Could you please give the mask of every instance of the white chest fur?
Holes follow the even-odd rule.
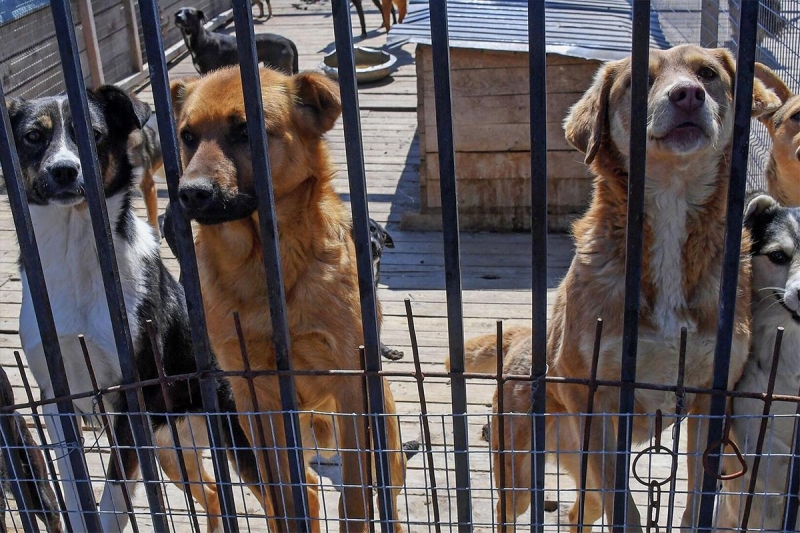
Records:
[[[83,334],[88,342],[95,373],[100,387],[119,383],[121,375],[98,254],[94,240],[89,212],[85,206],[79,207],[45,206],[31,206],[31,214],[53,314],[72,393],[90,390],[84,359],[77,342],[77,336]],[[143,298],[145,275],[142,259],[157,253],[157,244],[151,230],[142,221],[135,219],[133,242],[128,242],[120,235],[113,236],[123,295],[135,349],[138,345],[139,329],[137,310]],[[22,273],[23,299],[20,315],[20,334],[22,345],[36,379],[45,396],[52,392],[27,277],[24,268]],[[113,197],[107,203],[112,229],[123,205],[122,197]]]

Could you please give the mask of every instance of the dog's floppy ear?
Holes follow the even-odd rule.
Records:
[[[776,200],[767,194],[758,194],[749,201],[745,209],[744,216],[744,226],[748,228],[752,228],[756,217],[770,209],[779,205]]]
[[[6,98],[5,102],[9,115],[10,119],[13,121],[25,101],[24,99],[15,97]]]
[[[203,22],[207,21],[206,17],[203,11],[201,10],[197,10],[197,14],[202,23]]]
[[[97,102],[101,105],[106,116],[112,119],[110,123],[120,128],[121,132],[125,135],[144,126],[151,114],[150,107],[125,91],[113,85],[103,85],[92,93]]]
[[[192,86],[201,78],[198,76],[191,76],[171,81],[170,86],[171,98],[173,106],[173,111],[176,118],[180,115],[183,104]]]
[[[383,231],[385,239],[384,244],[385,247],[390,248],[395,248],[395,243],[394,245],[393,239],[389,233],[389,232],[384,229]]]
[[[295,86],[296,106],[302,117],[301,121],[303,126],[316,136],[320,136],[331,129],[341,114],[341,100],[338,86],[321,73],[305,72],[293,76]]]
[[[756,61],[755,66],[755,74],[756,78],[754,83],[760,81],[764,86],[766,91],[774,94],[779,101],[777,105],[774,104],[765,108],[759,113],[755,115],[762,122],[768,125],[774,113],[794,95],[779,76],[768,67]],[[756,90],[754,86],[754,92],[755,94]],[[754,93],[754,102],[756,98]]]
[[[753,87],[751,117],[761,117],[774,112],[782,105],[781,99],[774,91],[767,87],[759,77],[759,66],[765,68],[762,64],[756,63],[755,75]],[[711,49],[711,52],[723,65],[731,79],[733,84],[735,84],[736,74],[736,65],[733,56],[729,50],[722,48]]]
[[[608,111],[608,101],[611,88],[615,78],[620,69],[620,62],[614,62],[603,65],[597,72],[591,86],[584,94],[578,102],[572,106],[564,122],[565,137],[570,144],[578,150],[585,154],[585,163],[590,164],[594,159],[600,147],[603,136],[607,133],[609,128]]]

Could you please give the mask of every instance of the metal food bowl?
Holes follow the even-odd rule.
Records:
[[[397,58],[393,55],[385,51],[366,47],[354,46],[354,56],[356,67],[356,76],[358,83],[366,83],[378,81],[387,77],[393,71]],[[319,67],[324,73],[333,79],[338,79],[338,60],[336,50],[324,57]]]

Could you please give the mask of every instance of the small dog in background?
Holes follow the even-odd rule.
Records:
[[[389,20],[389,16],[391,12],[395,24],[399,22],[402,23],[406,15],[408,6],[408,0],[376,0],[372,0],[381,11],[383,20],[383,26],[388,33],[391,27]],[[398,12],[396,18],[394,15],[394,8],[396,5]],[[380,6],[378,6],[378,1],[380,1]]]
[[[268,9],[268,13],[267,20],[271,19],[273,15],[270,0],[251,0],[251,6],[258,6],[259,10],[259,18],[264,18],[265,14],[264,13],[264,3],[265,1]]]
[[[153,227],[157,235],[160,235],[157,196],[157,192],[153,176],[163,165],[163,161],[156,116],[152,115],[142,129],[132,132],[128,141],[128,154],[130,161],[134,168],[134,176],[138,178],[146,207],[148,223]]]
[[[764,65],[757,63],[755,69],[756,77],[775,93],[781,102],[781,106],[773,112],[760,116],[759,119],[767,128],[772,141],[772,146],[766,173],[767,189],[770,195],[782,205],[788,207],[800,207],[800,98],[791,91],[776,73]]]
[[[203,25],[206,19],[204,12],[193,7],[183,7],[176,12],[174,22],[181,31],[195,67],[201,75],[220,68],[239,64],[238,46],[235,36],[209,31]],[[258,60],[266,66],[284,71],[287,75],[299,72],[299,60],[297,48],[292,41],[280,35],[268,33],[259,33],[255,35]]]
[[[23,471],[21,477],[29,495],[33,513],[45,524],[49,533],[61,533],[63,530],[60,519],[60,507],[50,483],[43,453],[33,438],[24,419],[18,412],[1,415],[8,418],[11,425],[12,432],[9,436],[12,440],[8,445],[19,449],[19,457]],[[12,492],[9,469],[2,455],[0,455],[0,477],[2,484],[0,491],[0,530],[5,531],[5,522],[6,500]],[[11,406],[15,404],[13,392],[10,382],[4,370],[0,369],[0,394],[3,406]]]
[[[751,199],[745,211],[745,226],[750,229],[752,241],[752,310],[753,316],[751,350],[742,376],[736,387],[736,391],[763,393],[767,391],[773,361],[777,327],[784,328],[775,384],[774,394],[796,395],[800,384],[798,373],[800,366],[800,208],[782,208],[772,197],[762,194]],[[763,447],[748,524],[749,530],[782,531],[785,495],[793,445],[795,403],[777,401],[772,404]],[[741,478],[724,481],[719,503],[717,527],[721,530],[741,529],[742,512],[751,481],[753,464],[764,405],[763,400],[740,397],[732,400],[732,434],[748,462],[748,472]],[[739,470],[738,462],[730,471]]]

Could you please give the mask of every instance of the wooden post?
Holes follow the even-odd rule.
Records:
[[[81,24],[88,57],[92,88],[97,88],[105,82],[104,77],[102,63],[99,51],[99,47],[91,2],[91,0],[78,0],[78,4]]]
[[[704,47],[714,47],[718,46],[719,21],[719,0],[702,0],[701,15],[700,44]]]
[[[144,65],[138,27],[135,9],[133,0],[123,0],[123,5],[124,9],[131,63],[133,72],[139,72],[143,70]]]

